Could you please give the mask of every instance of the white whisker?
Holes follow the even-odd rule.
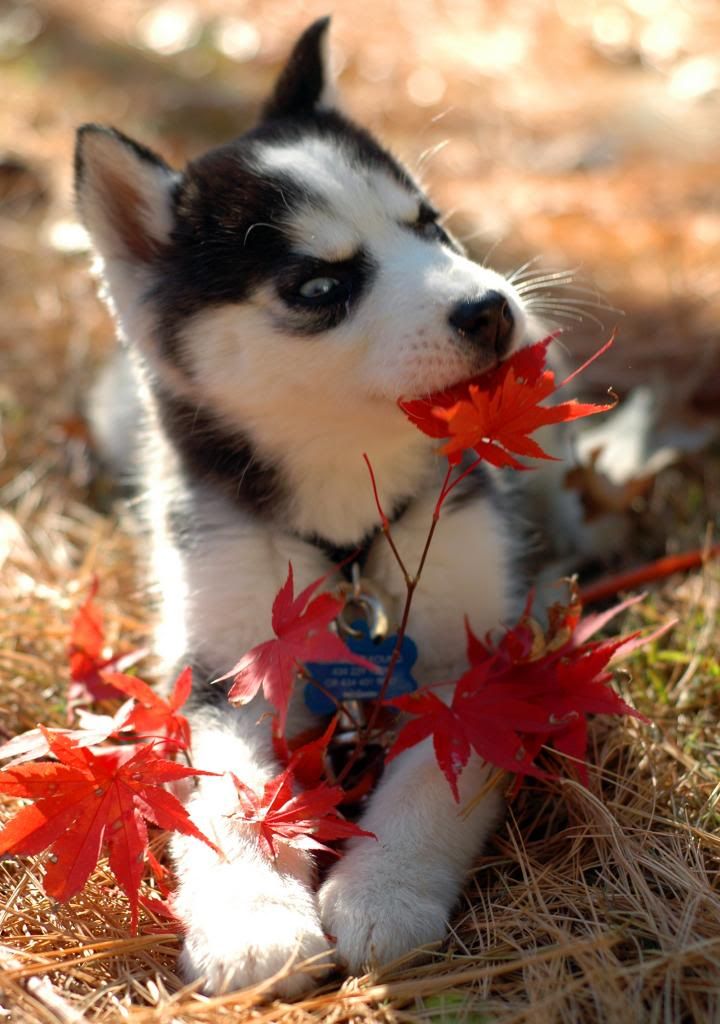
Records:
[[[486,229],[482,228],[478,228],[478,229],[466,235],[458,236],[458,240],[464,244],[473,241],[473,240],[486,234]]]
[[[543,320],[545,320],[545,314],[550,313],[567,320],[571,320],[578,323],[583,323],[584,318],[581,314],[557,309],[555,307],[547,309],[540,307],[532,311],[543,314]]]
[[[573,277],[556,277],[545,279],[535,279],[522,283],[516,287],[519,294],[527,294],[525,293],[541,290],[546,290],[555,287],[565,287],[563,288],[578,287],[572,285]]]
[[[450,141],[450,139],[445,139],[424,150],[416,160],[416,168],[420,169],[434,157],[444,149],[446,148]]]
[[[549,302],[539,302],[532,304],[528,304],[527,308],[534,312],[544,314],[549,314],[579,323],[588,320],[594,323],[603,330],[606,325],[596,316],[583,307],[567,306],[559,302]]]
[[[264,222],[255,222],[249,226],[245,234],[243,242],[243,247],[247,244],[247,240],[252,230],[258,227],[265,227],[277,230],[280,230],[277,225],[272,224]]]
[[[612,306],[601,298],[597,301],[575,298],[561,294],[557,296],[547,295],[535,296],[528,301],[527,305],[533,303],[537,297],[542,301],[546,300],[559,306],[564,306],[569,308],[576,307],[580,309],[597,309],[613,313],[620,315],[624,315],[624,311]]]
[[[456,215],[461,208],[457,206],[455,206],[446,211],[442,212],[437,221],[444,226],[450,219]]]
[[[539,261],[542,258],[539,254],[524,263],[508,276],[508,280],[512,283],[520,279],[523,272],[528,268]]]
[[[560,271],[528,274],[523,275],[518,286],[519,288],[523,288],[540,283],[550,283],[558,281],[562,281],[573,282],[576,271],[568,269]]]
[[[568,345],[561,341],[559,337],[554,338],[554,344],[563,350],[566,356],[571,357],[571,351]],[[562,329],[561,325],[556,322],[553,325],[555,328],[560,330]],[[552,324],[552,321],[548,321],[548,324]]]
[[[501,236],[496,239],[492,244],[484,256],[481,261],[481,266],[487,267],[488,262],[495,251],[504,239],[505,236]]]

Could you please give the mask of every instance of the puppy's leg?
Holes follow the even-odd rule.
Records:
[[[202,778],[187,805],[195,824],[224,851],[225,861],[197,839],[177,835],[172,842],[179,885],[174,909],[185,928],[185,944],[180,960],[186,979],[204,978],[204,991],[210,993],[243,987],[264,981],[288,964],[328,951],[312,889],[313,863],[308,853],[282,845],[277,860],[271,861],[260,848],[252,828],[230,817],[237,808],[237,794],[228,775],[221,778]],[[198,710],[192,717],[194,766],[205,770],[235,773],[243,782],[261,793],[263,784],[279,770],[273,762],[268,726],[257,724],[258,713],[255,707],[238,712],[228,706]],[[284,977],[271,990],[285,996],[297,995],[314,983],[311,974],[297,972]]]
[[[420,945],[445,937],[449,916],[472,860],[500,816],[502,799],[494,790],[465,818],[460,817],[461,806],[480,789],[489,776],[489,768],[476,758],[465,769],[460,781],[461,804],[455,803],[448,784],[437,765],[429,740],[399,757],[389,767],[360,824],[377,835],[378,843],[368,839],[352,839],[342,860],[332,870],[319,895],[323,923],[327,932],[337,938],[337,958],[356,974],[368,966],[385,963]]]

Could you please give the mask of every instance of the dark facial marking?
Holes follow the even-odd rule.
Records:
[[[306,256],[297,256],[294,262],[292,258],[275,279],[278,293],[288,308],[288,317],[282,319],[281,326],[286,330],[300,334],[317,334],[335,327],[348,317],[371,284],[376,266],[362,248],[348,259],[340,261],[325,261]],[[314,296],[303,294],[303,288],[311,282],[324,281],[334,283],[326,292]]]
[[[187,321],[202,310],[246,301],[259,286],[272,278],[290,259],[290,246],[284,226],[290,211],[309,200],[308,190],[300,190],[292,181],[262,178],[252,167],[247,147],[237,143],[215,150],[189,166],[175,199],[175,225],[168,250],[144,299],[153,307],[158,319],[158,338],[162,354],[184,369],[179,336]]]
[[[161,422],[165,432],[180,457],[182,469],[188,477],[217,489],[241,508],[266,517],[273,514],[283,503],[284,491],[279,474],[275,467],[260,457],[249,440],[243,434],[228,431],[208,409],[199,408],[180,398],[158,389],[156,394]]]
[[[287,225],[300,208],[315,203],[322,207],[322,197],[283,174],[268,175],[259,169],[263,145],[300,145],[309,138],[324,138],[341,147],[358,166],[382,170],[420,198],[414,183],[400,165],[366,132],[332,111],[321,111],[304,120],[267,120],[238,140],[214,150],[190,164],[174,196],[175,225],[169,245],[156,266],[155,280],[145,296],[158,318],[158,338],[162,354],[184,370],[179,339],[183,325],[196,313],[215,306],[246,301],[260,285],[292,276],[299,264],[295,241],[289,237]],[[338,302],[334,313],[311,315],[295,322],[298,329],[315,333],[336,326],[352,307],[370,282],[372,266],[366,254],[360,252],[341,269],[344,284],[349,288],[350,305]]]
[[[440,242],[455,250],[460,251],[455,242],[439,223],[440,213],[426,201],[421,200],[416,221],[411,224],[404,225],[420,237],[431,242]]]

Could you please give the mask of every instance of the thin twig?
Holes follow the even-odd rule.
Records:
[[[453,480],[449,481],[451,469],[448,470],[436,507],[437,512],[453,490],[467,477],[476,470],[482,462],[486,461],[484,457],[478,456],[472,463]]]
[[[357,719],[341,700],[340,700],[329,690],[309,673],[304,665],[298,662],[297,669],[298,675],[306,681],[310,683],[315,687],[334,704],[337,712],[341,711],[346,714],[352,725],[356,730],[360,730],[361,726]]]
[[[381,522],[381,528],[384,536],[390,547],[398,565],[403,575],[406,585],[409,585],[410,579],[409,573],[399,552],[395,544],[391,533],[390,522],[382,507],[380,500],[373,468],[367,453],[363,453],[363,458],[365,461],[370,475],[374,498]]]
[[[579,375],[609,349],[615,341],[617,332],[617,328],[612,331],[611,336],[605,344],[588,358],[584,363],[573,371],[557,386],[556,390],[558,390],[566,385]]]
[[[390,524],[380,504],[374,476],[368,457],[363,455],[370,471],[375,496],[385,535],[404,573],[406,584],[406,597],[394,648],[379,692],[373,703],[369,717],[348,760],[336,779],[336,784],[341,784],[347,777],[360,756],[376,724],[402,650],[414,594],[419,583],[422,573],[440,516],[442,505],[451,489],[448,485],[452,472],[452,466],[449,466],[434,509],[431,523],[415,575],[410,577],[404,566],[391,537]]]
[[[678,555],[672,555],[661,558],[635,569],[607,576],[596,583],[580,589],[580,598],[584,606],[596,603],[612,597],[619,592],[629,590],[666,577],[676,573],[699,567],[712,559],[720,557],[720,544],[716,544],[707,549],[698,549]]]

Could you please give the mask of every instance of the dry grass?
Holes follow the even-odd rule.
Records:
[[[66,906],[53,905],[40,890],[41,863],[32,859],[0,863],[0,1004],[14,1021],[255,1022],[433,1021],[462,1022],[708,1022],[720,1019],[720,894],[718,890],[718,749],[720,572],[711,568],[669,581],[623,624],[628,628],[677,616],[679,625],[651,649],[635,656],[621,687],[657,725],[593,723],[591,787],[527,785],[469,879],[447,943],[420,963],[400,963],[374,976],[332,982],[297,1004],[267,1003],[261,988],[210,1000],[184,988],[174,969],[179,940],[145,913],[138,938],[129,938],[127,906],[102,863],[83,893]],[[676,109],[665,87],[686,60],[717,52],[720,23],[713,4],[667,4],[666,17],[691,10],[691,22],[680,51],[655,68],[642,68],[631,52],[605,55],[598,41],[600,4],[574,3],[574,21],[539,3],[427,5],[421,19],[410,6],[375,0],[373,29],[361,40],[353,18],[341,11],[337,26],[352,107],[411,155],[453,138],[426,166],[440,199],[463,207],[454,224],[462,234],[478,232],[478,253],[498,244],[492,260],[505,269],[543,251],[551,263],[577,264],[629,313],[615,365],[618,388],[648,371],[671,374],[686,408],[712,408],[720,394],[715,373],[720,219],[717,204],[717,94],[710,91]],[[0,234],[6,258],[2,260],[0,518],[0,739],[42,722],[63,722],[67,676],[65,646],[71,612],[95,571],[100,577],[110,643],[131,646],[146,639],[152,621],[130,517],[119,522],[89,464],[78,411],[92,371],[110,343],[111,329],[93,294],[83,255],[53,248],[51,229],[69,215],[67,191],[71,129],[83,119],[115,120],[179,158],[243,126],[290,34],[320,8],[254,0],[232,11],[264,30],[257,61],[233,66],[220,58],[203,77],[197,69],[210,52],[203,41],[189,53],[165,59],[130,47],[126,31],[150,5],[140,0],[94,6],[54,0],[36,8],[44,27],[33,43],[11,56],[3,81],[13,101],[0,109],[0,134],[30,169],[13,193],[0,173]],[[663,474],[638,518],[645,554],[663,531],[667,551],[699,545],[720,509],[720,461],[716,454]],[[426,108],[407,98],[408,76],[421,64],[440,70],[446,87],[442,99]],[[632,25],[628,45],[641,54],[646,5],[616,5]],[[521,73],[500,65],[520,30],[531,34]],[[496,45],[497,67],[480,45],[484,32],[509,31]],[[592,325],[572,336],[579,348],[597,339]],[[228,11],[209,0],[197,7],[203,17]]]
[[[3,1005],[25,1021],[115,1020],[120,1015],[142,1024],[158,1021],[456,1021],[715,1020],[720,1012],[720,894],[717,889],[720,846],[717,830],[720,783],[716,737],[718,701],[717,610],[720,599],[720,573],[708,567],[703,573],[669,584],[625,625],[651,624],[673,611],[681,622],[659,648],[637,655],[623,687],[657,724],[649,729],[637,723],[593,723],[591,789],[566,781],[552,786],[528,784],[511,806],[508,818],[469,879],[447,943],[421,963],[402,962],[378,974],[326,986],[298,1004],[266,1003],[261,988],[208,1000],[183,987],[174,970],[179,939],[145,913],[138,938],[129,937],[127,904],[102,863],[83,893],[62,907],[41,893],[41,863],[33,858],[0,864]],[[111,638],[141,639],[148,618],[135,599],[131,541],[102,515],[59,501],[22,522],[8,514],[3,521],[9,542],[2,583],[3,731],[16,732],[41,721],[62,722],[65,678],[64,649],[71,607],[93,571],[101,571]]]

